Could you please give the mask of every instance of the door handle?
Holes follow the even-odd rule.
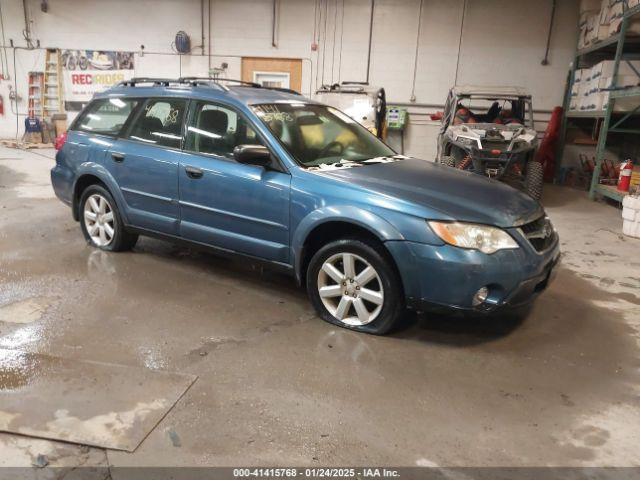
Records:
[[[189,166],[188,165],[185,169],[187,176],[193,179],[198,179],[202,177],[204,172],[200,169],[195,167]]]
[[[124,161],[125,155],[121,153],[113,152],[111,154],[113,160],[116,162],[120,163]]]

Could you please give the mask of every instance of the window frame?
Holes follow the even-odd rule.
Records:
[[[83,129],[79,125],[89,113],[90,109],[95,105],[99,103],[108,103],[112,98],[98,98],[92,100],[80,113],[73,121],[68,130],[85,134],[105,136],[111,138],[120,138],[123,131],[127,128],[131,118],[138,114],[136,113],[140,107],[140,103],[139,103],[133,107],[119,131],[115,133],[108,133]],[[140,97],[116,97],[123,101],[129,100],[132,101],[139,101]]]
[[[209,159],[220,160],[241,165],[235,158],[230,158],[217,154],[210,154],[202,152],[198,152],[186,148],[188,129],[194,119],[198,104],[206,104],[211,105],[229,110],[236,114],[237,118],[244,120],[247,125],[253,130],[263,146],[271,153],[272,161],[271,170],[289,174],[288,170],[277,154],[274,153],[267,140],[254,121],[247,115],[236,107],[224,102],[216,100],[200,98],[192,98],[190,102],[188,115],[184,125],[183,140],[183,146],[182,151],[189,154],[196,155]]]
[[[122,140],[152,147],[167,149],[175,151],[183,151],[186,136],[185,136],[188,114],[191,107],[192,100],[188,98],[169,96],[144,96],[140,97],[127,97],[142,100],[138,105],[121,130],[117,138]],[[175,100],[185,102],[185,107],[182,115],[181,138],[179,147],[174,147],[146,142],[129,137],[135,124],[140,118],[144,111],[143,107],[152,101],[161,101],[163,100],[168,101]]]

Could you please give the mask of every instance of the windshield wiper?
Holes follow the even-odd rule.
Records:
[[[388,156],[376,157],[372,158],[362,161],[362,163],[372,164],[385,163],[392,163],[402,159],[408,158],[407,157],[400,155],[395,155],[393,156]]]

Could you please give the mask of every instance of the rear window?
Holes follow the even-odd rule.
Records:
[[[91,103],[81,115],[75,125],[75,129],[88,132],[114,136],[118,135],[130,115],[140,101],[136,99],[130,99],[112,98],[98,100]]]

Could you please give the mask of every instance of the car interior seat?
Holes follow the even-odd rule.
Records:
[[[159,143],[160,138],[152,134],[155,132],[163,132],[163,126],[162,121],[158,118],[154,116],[145,116],[137,126],[133,134],[138,137],[143,139],[152,140],[157,143]]]
[[[198,135],[196,147],[198,152],[217,154],[223,154],[227,155],[231,153],[231,144],[227,138],[228,120],[228,115],[224,112],[220,110],[205,110],[200,113],[198,120],[198,128],[211,134],[211,136],[200,134]]]

